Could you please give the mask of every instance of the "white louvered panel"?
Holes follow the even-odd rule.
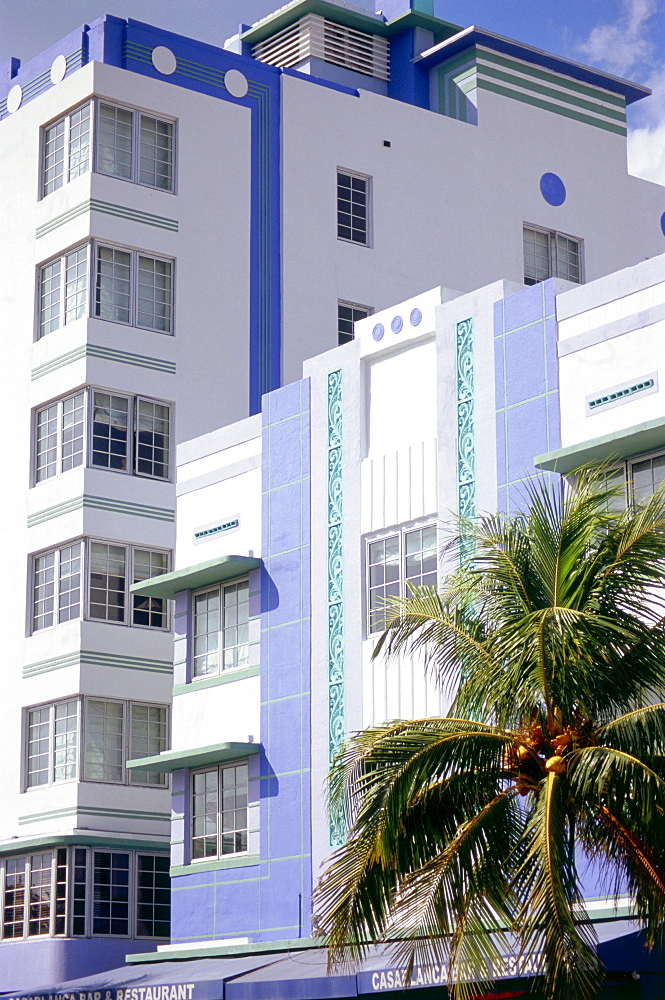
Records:
[[[388,660],[382,656],[375,660],[370,659],[375,642],[369,640],[363,643],[363,726],[377,725],[397,719],[421,718],[441,716],[444,710],[444,698],[431,673],[427,673],[422,655],[400,655]]]
[[[366,533],[395,524],[407,522],[437,512],[437,443],[436,438],[411,445],[388,454],[365,459],[361,466],[361,532]]]
[[[276,66],[291,67],[308,58],[313,57],[378,79],[387,80],[389,76],[389,61],[387,39],[331,22],[317,15],[310,14],[253,47],[252,54],[255,59]]]

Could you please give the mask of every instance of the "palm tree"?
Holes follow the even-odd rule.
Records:
[[[525,514],[487,516],[464,526],[456,545],[468,553],[471,534],[474,553],[439,593],[423,588],[390,603],[386,627],[375,652],[419,654],[454,699],[446,717],[390,722],[352,735],[333,761],[329,787],[331,810],[348,825],[348,840],[335,851],[317,889],[314,902],[334,960],[358,961],[372,942],[394,941],[394,960],[407,967],[407,979],[415,966],[446,963],[448,980],[462,998],[492,981],[508,947],[541,966],[547,997],[586,1000],[595,995],[604,977],[583,899],[581,863],[593,865],[609,895],[631,895],[649,948],[665,937],[665,615],[665,493],[658,490],[645,504],[619,512],[606,488],[607,472],[587,469],[578,473],[576,490],[564,493],[551,482],[533,480]]]

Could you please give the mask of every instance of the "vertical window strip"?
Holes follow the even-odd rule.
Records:
[[[47,935],[50,931],[51,908],[53,885],[53,856],[51,851],[30,855],[29,877],[28,932],[28,936]]]
[[[37,556],[34,561],[33,627],[33,631],[54,625],[55,597],[55,572],[56,552],[53,551]]]
[[[124,703],[97,699],[88,699],[86,703],[85,722],[85,779],[89,780],[120,783],[123,779],[124,760],[123,743]]]
[[[71,111],[61,119],[43,128],[42,189],[43,198],[63,186],[66,181],[73,180],[90,170],[91,133],[91,101]]]
[[[79,618],[81,611],[81,541],[59,549],[58,622],[60,623]]]
[[[157,755],[163,752],[167,746],[167,713],[165,707],[133,703],[130,707],[130,737],[129,758],[134,759]],[[146,772],[130,771],[130,783],[164,786],[166,782],[166,777],[164,773],[151,771]]]
[[[225,855],[246,852],[248,847],[248,772],[247,763],[220,767],[221,791],[221,845],[220,855]]]
[[[58,404],[53,404],[38,411],[36,423],[36,481],[40,482],[57,474]]]
[[[204,676],[219,673],[219,635],[221,619],[220,614],[221,609],[220,588],[216,588],[194,596],[194,641],[193,672],[194,676]]]
[[[44,129],[43,162],[43,172],[42,195],[45,196],[60,188],[64,183],[65,143],[66,119],[63,119]]]
[[[108,543],[92,542],[90,548],[90,568],[89,613],[91,618],[105,621],[118,622],[125,622],[126,572],[126,547]]]
[[[533,285],[554,276],[577,283],[582,283],[582,273],[581,240],[553,231],[540,230],[532,227],[523,226],[524,281],[525,285]]]
[[[51,723],[51,710],[49,705],[29,711],[28,718],[27,786],[33,787],[47,783],[49,778],[49,762],[50,754],[49,750]]]
[[[167,191],[171,191],[173,187],[173,124],[142,114],[140,118],[140,150],[139,179],[140,183]]]
[[[95,303],[95,316],[104,319],[129,324],[131,317],[131,252],[111,247],[98,246]]]
[[[135,594],[133,598],[132,621],[134,625],[139,625],[162,628],[166,626],[166,601],[162,598]],[[137,583],[168,572],[168,553],[151,550],[145,550],[136,548],[133,553],[133,582]]]
[[[127,471],[129,467],[129,399],[126,397],[94,390],[92,404],[92,466],[101,468]]]
[[[23,857],[8,857],[5,861],[5,878],[3,898],[3,935],[4,939],[23,937],[24,931],[26,892],[25,894],[27,858]]]
[[[133,113],[129,110],[104,103],[99,103],[99,121],[97,143],[97,169],[101,172],[125,179],[131,179],[132,173],[133,147]]]
[[[93,934],[105,936],[128,936],[130,932],[129,896],[130,858],[129,853],[124,853],[93,851]]]
[[[170,937],[170,891],[169,858],[165,856],[137,855],[137,937]]]
[[[57,782],[77,778],[78,762],[79,723],[78,715],[79,705],[78,699],[71,699],[64,702],[56,703],[54,707],[54,722],[53,781]]]
[[[86,905],[87,873],[87,850],[83,848],[76,848],[73,853],[72,902],[71,908],[72,912],[72,935],[77,936],[84,936],[86,931]]]
[[[138,254],[137,326],[167,333],[171,331],[171,264],[167,261]]]
[[[61,284],[61,272],[62,264],[61,260],[56,260],[41,267],[40,282],[40,313],[39,334],[41,338],[59,328],[60,324]]]
[[[218,856],[219,777],[218,768],[213,768],[208,770],[194,773],[192,778],[192,860]]]
[[[88,171],[90,162],[91,128],[90,102],[72,112],[69,117],[69,180],[75,179]]]
[[[62,400],[61,433],[61,468],[63,472],[82,465],[84,452],[84,424],[85,402],[84,392]]]
[[[156,478],[168,478],[169,473],[170,429],[170,414],[168,405],[147,399],[139,398],[137,402],[135,456],[135,473]]]

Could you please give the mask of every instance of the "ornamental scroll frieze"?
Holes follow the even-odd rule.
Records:
[[[456,330],[456,378],[457,418],[457,495],[459,517],[466,519],[475,519],[477,508],[476,485],[476,454],[474,400],[474,352],[473,319],[469,318],[457,323]],[[460,548],[460,557],[462,561],[471,553],[471,543],[463,541]]]
[[[343,565],[343,485],[342,462],[343,425],[342,402],[342,371],[329,372],[327,403],[328,412],[327,509],[327,567],[328,599],[328,745],[330,762],[345,737]],[[337,846],[343,842],[345,833],[344,829],[331,822],[329,832],[331,846]]]

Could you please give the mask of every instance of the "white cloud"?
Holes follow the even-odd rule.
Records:
[[[587,40],[578,46],[579,50],[591,63],[602,65],[608,72],[622,76],[630,73],[633,69],[651,61],[654,46],[649,39],[646,30],[648,22],[657,10],[657,0],[624,0],[622,13],[614,24],[602,24],[593,28]]]
[[[652,90],[652,96],[641,101],[629,111],[629,117],[634,123],[628,134],[628,168],[631,173],[649,180],[665,185],[665,63],[659,59],[660,53],[652,40],[661,28],[654,29],[652,18],[662,15],[662,0],[624,0],[620,17],[614,23],[598,25],[592,29],[586,41],[578,45],[578,50],[588,62],[616,75],[632,77]]]

